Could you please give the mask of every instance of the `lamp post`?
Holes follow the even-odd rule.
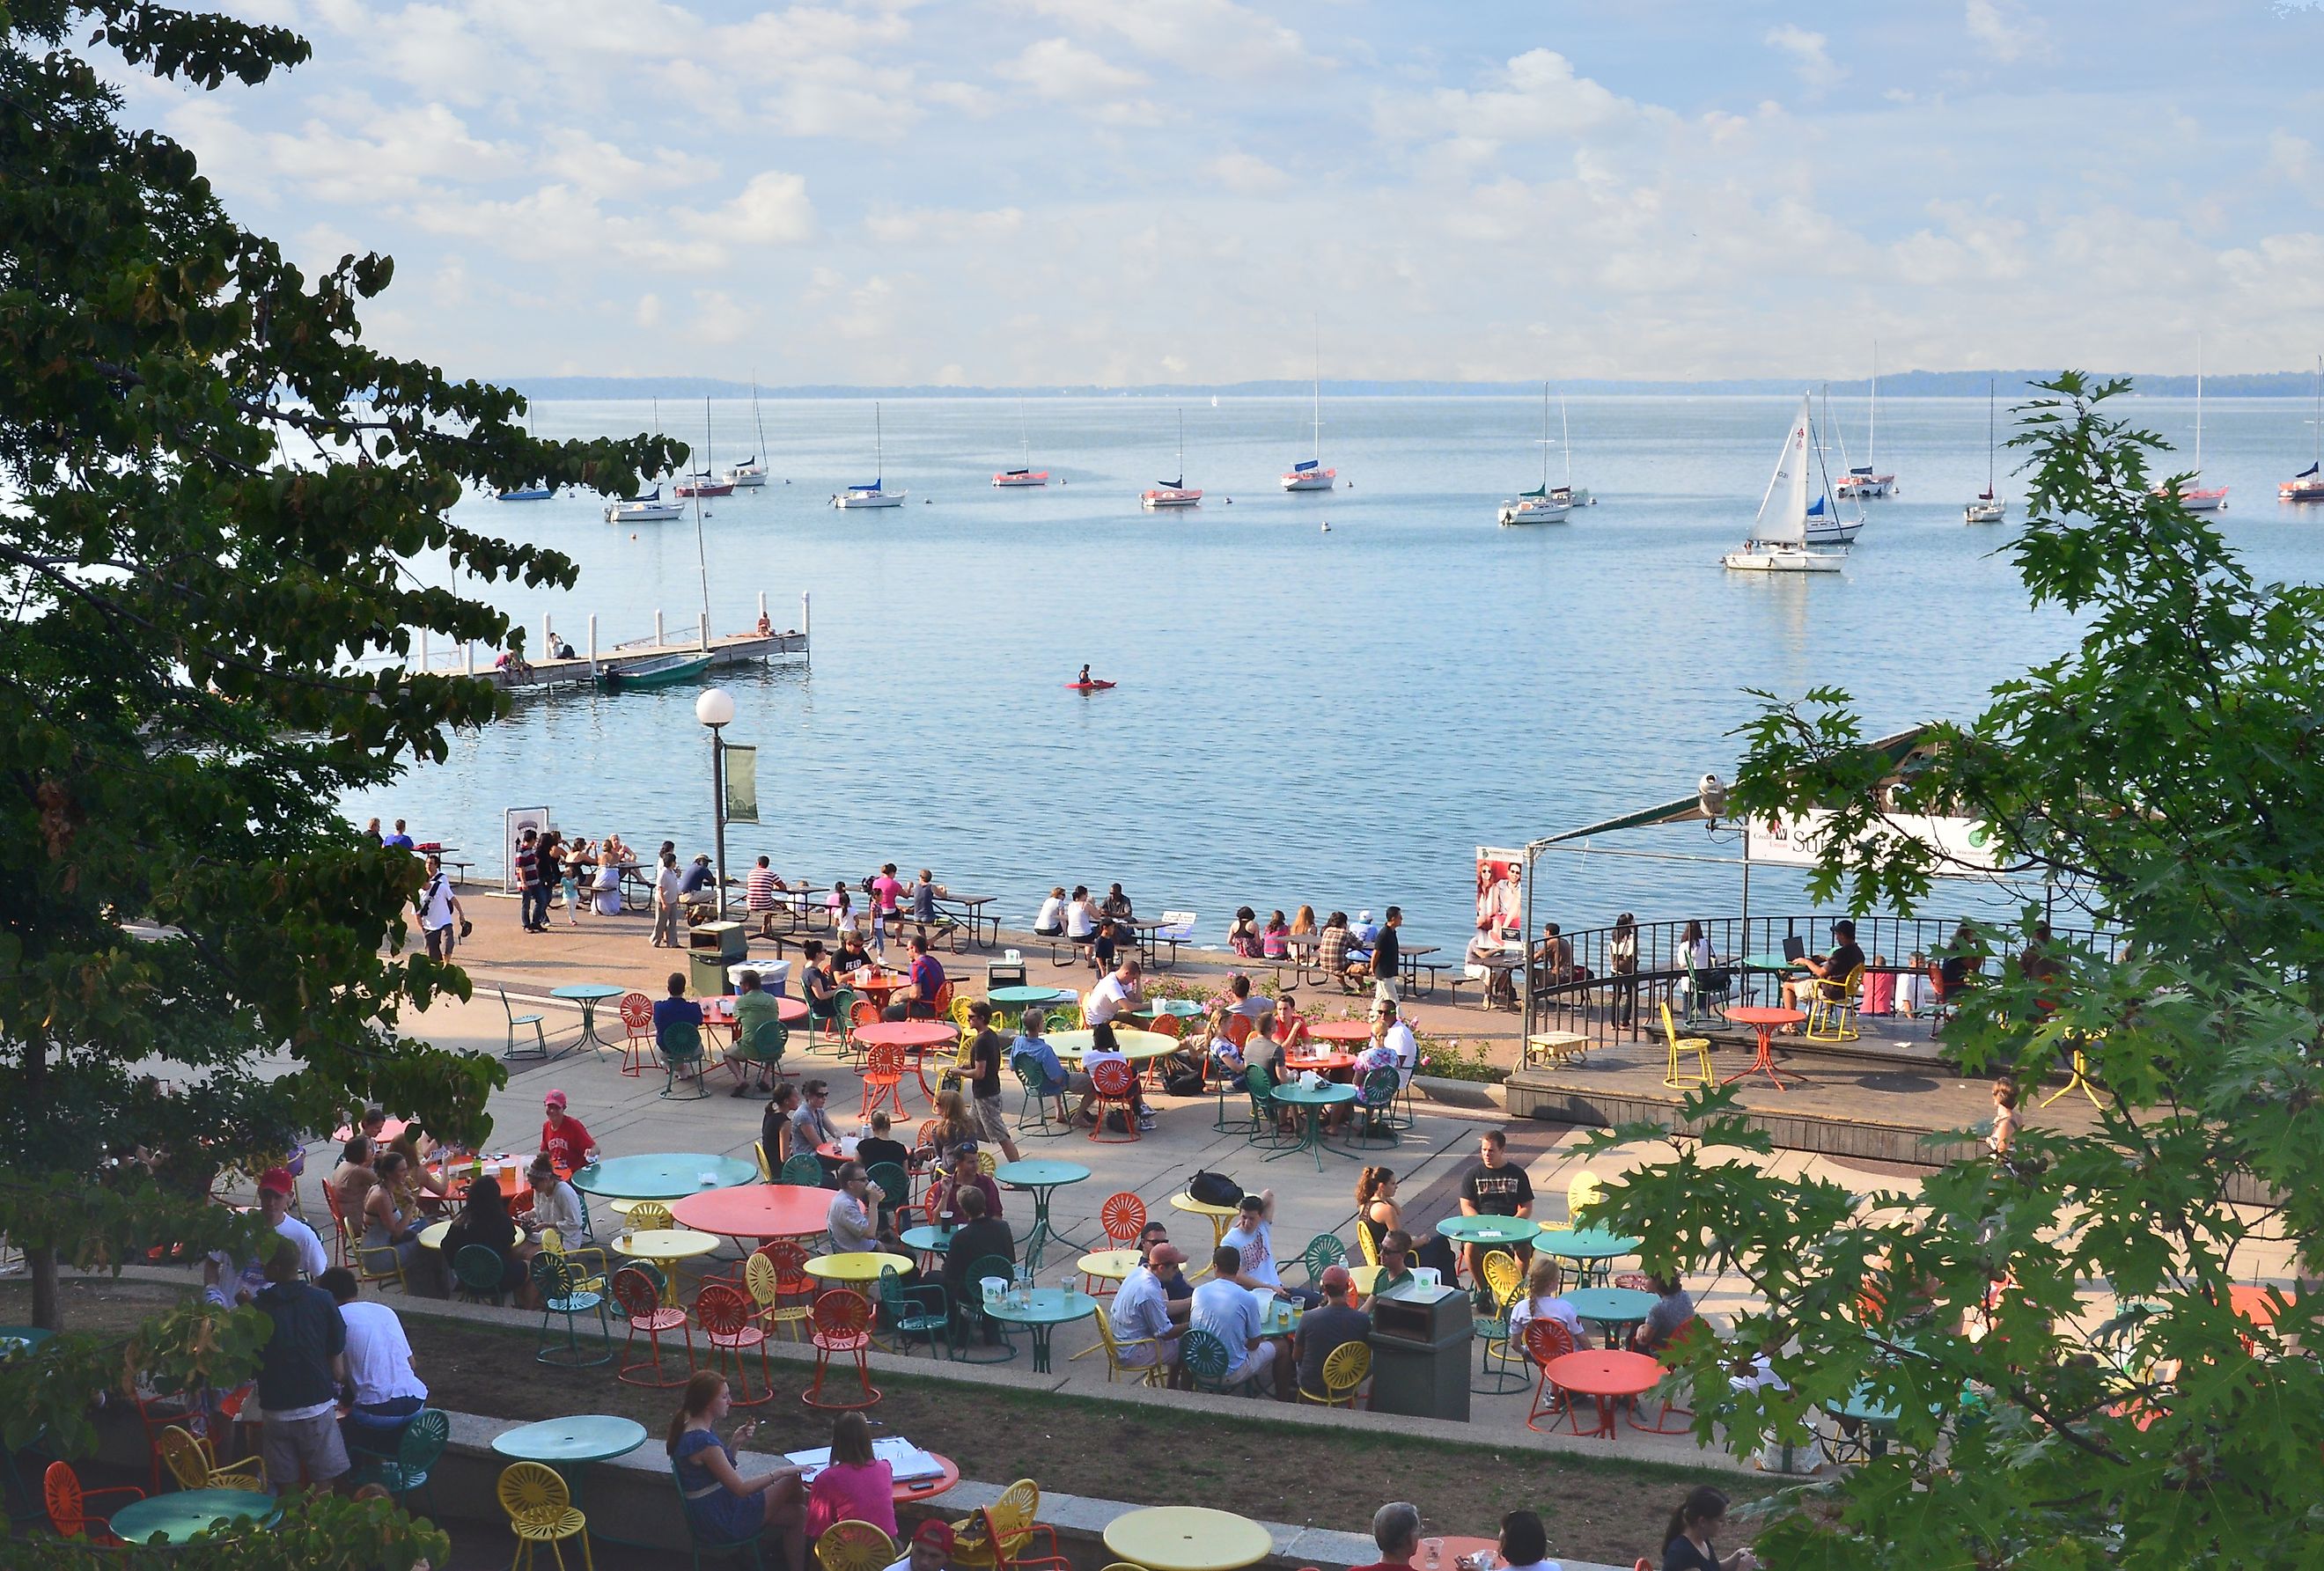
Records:
[[[719,921],[725,917],[725,797],[722,729],[735,718],[736,708],[732,695],[721,687],[711,687],[699,694],[695,708],[697,721],[710,730],[714,798],[715,911]]]

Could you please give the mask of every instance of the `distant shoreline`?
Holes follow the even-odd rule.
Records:
[[[947,400],[1306,398],[1310,390],[1306,381],[1287,380],[1213,384],[1151,384],[1130,387],[1051,385],[1024,388],[918,385],[875,387],[831,384],[759,387],[757,396],[768,400],[889,398]],[[752,383],[707,378],[653,377],[513,376],[486,379],[530,399],[548,401],[635,398],[739,399],[752,396]],[[1566,394],[1661,397],[1794,396],[1805,387],[1842,398],[1864,398],[1869,391],[1866,379],[1826,382],[1812,377],[1662,381],[1578,379],[1552,384]],[[2014,402],[2029,396],[2032,382],[2055,375],[2040,370],[1904,372],[1881,377],[1880,392],[1886,398],[1985,398],[1991,381],[2003,399]],[[1542,382],[1338,381],[1323,390],[1336,398],[1437,398],[1539,396]],[[2314,397],[2315,381],[2313,371],[2207,375],[2204,393],[2213,399]],[[2136,397],[2192,398],[2193,376],[2134,376]]]

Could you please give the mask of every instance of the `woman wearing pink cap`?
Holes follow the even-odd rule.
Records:
[[[594,1140],[581,1121],[567,1115],[567,1094],[561,1089],[550,1089],[544,1098],[545,1119],[540,1137],[540,1153],[549,1155],[556,1165],[571,1172],[595,1162],[598,1153]]]

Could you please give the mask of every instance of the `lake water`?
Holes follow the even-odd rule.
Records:
[[[1406,907],[1408,941],[1459,947],[1468,932],[1474,847],[1514,844],[1688,792],[1705,769],[1730,776],[1748,689],[1845,685],[1876,732],[1979,711],[1989,685],[2066,646],[2068,619],[2031,610],[2001,548],[2015,530],[1962,526],[1960,506],[1986,480],[1986,407],[1977,400],[1884,400],[1877,463],[1900,474],[1901,497],[1866,504],[1871,521],[1844,574],[1813,580],[1729,574],[1719,564],[1754,515],[1791,409],[1782,399],[1588,398],[1570,403],[1573,481],[1601,499],[1563,527],[1496,528],[1494,504],[1541,478],[1537,400],[1386,399],[1327,402],[1323,455],[1352,489],[1285,496],[1275,476],[1310,450],[1305,400],[1185,400],[1185,481],[1209,493],[1196,512],[1141,513],[1137,492],[1177,472],[1177,401],[1120,398],[1028,400],[1032,466],[1052,472],[1047,491],[995,491],[990,473],[1019,464],[1019,409],[1004,400],[893,400],[885,404],[885,482],[910,494],[899,510],[839,512],[829,493],[872,474],[872,409],[869,401],[767,401],[770,488],[710,502],[704,527],[714,629],[747,628],[761,591],[779,628],[812,593],[813,661],[724,675],[740,710],[729,739],[759,744],[761,824],[729,830],[733,868],[765,851],[786,876],[862,877],[887,859],[1000,900],[1004,921],[1024,924],[1050,884],[1123,882],[1143,913],[1193,908],[1214,944],[1234,906]],[[502,811],[547,804],[567,831],[709,847],[707,749],[688,689],[524,699],[507,722],[454,739],[450,760],[346,805],[471,850],[479,877],[497,875]],[[557,547],[582,567],[571,593],[502,593],[538,649],[543,612],[579,648],[595,613],[602,647],[650,632],[656,608],[689,630],[703,602],[693,523],[609,527],[591,497],[462,504],[463,521]],[[2233,486],[2223,528],[2263,578],[2309,577],[2324,510],[2278,505],[2274,486],[2308,461],[2305,400],[2206,402],[2206,481]],[[1540,907],[1572,926],[1732,909],[1731,868],[1559,856],[1544,860]],[[642,401],[540,403],[534,425],[547,437],[644,430],[655,413]],[[755,446],[750,404],[715,406],[712,459],[732,464]],[[2155,399],[2135,406],[2141,422],[2190,445],[2192,404]],[[1637,850],[1727,853],[1688,827],[1626,836]],[[1797,878],[1758,870],[1754,910],[1799,908]],[[704,411],[662,404],[663,428],[695,440]],[[1085,697],[1065,687],[1084,661],[1120,688]],[[1832,408],[1861,463],[1862,401]]]

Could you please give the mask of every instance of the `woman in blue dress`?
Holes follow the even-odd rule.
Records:
[[[788,1565],[805,1566],[806,1491],[798,1467],[784,1466],[746,1479],[736,1469],[733,1445],[718,1438],[715,1426],[727,1416],[732,1406],[724,1376],[703,1370],[689,1379],[666,1441],[694,1535],[700,1542],[733,1545],[753,1539],[770,1529],[780,1528]],[[756,1430],[755,1423],[744,1423],[734,1431],[734,1439],[746,1440]]]

